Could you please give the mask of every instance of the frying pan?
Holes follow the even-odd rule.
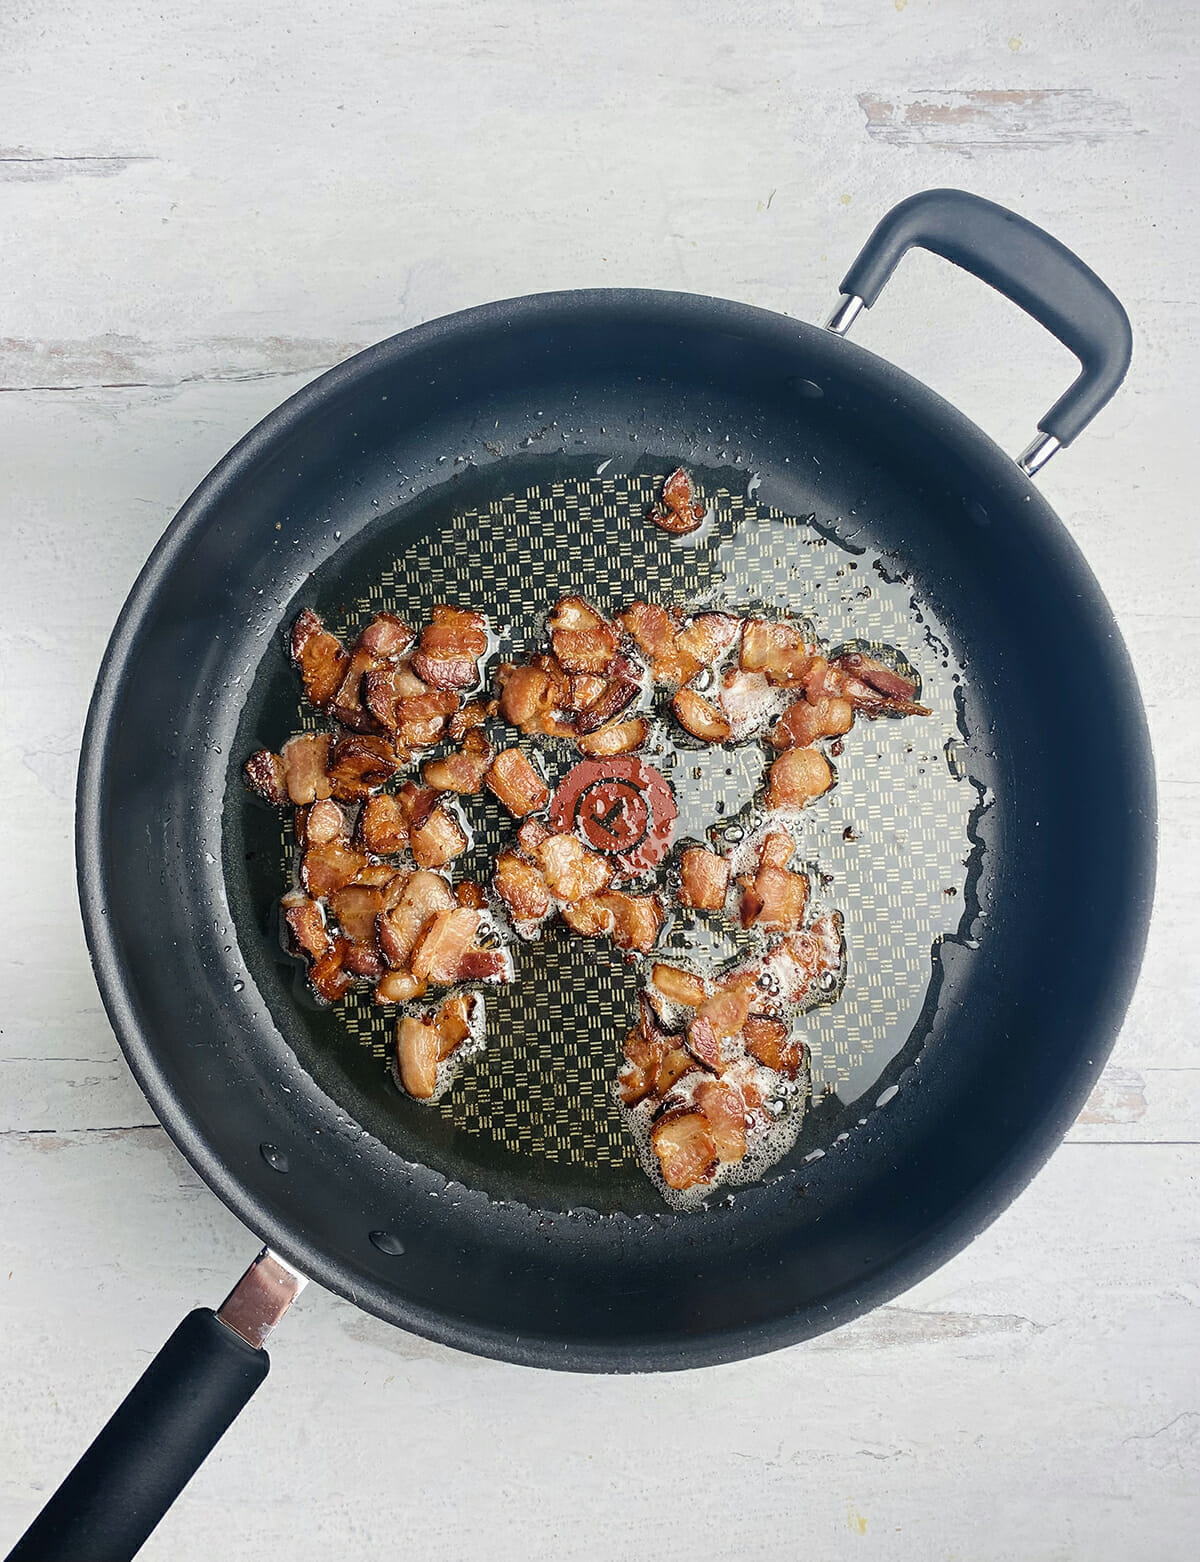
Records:
[[[192,1312],[11,1555],[40,1561],[131,1556],[268,1370],[263,1340],[307,1275],[391,1323],[453,1346],[536,1367],[639,1372],[724,1362],[810,1338],[896,1295],[970,1241],[1029,1181],[1079,1110],[1113,1042],[1140,962],[1153,889],[1153,769],[1143,710],[1125,648],[1093,575],[1031,478],[1114,394],[1130,359],[1129,321],[1102,281],[1051,237],[1014,214],[966,193],[938,189],[908,198],[880,223],[845,279],[827,329],[731,302],[663,292],[602,290],[540,295],[486,305],[415,328],[343,362],[271,414],[222,460],[183,507],[139,576],[107,649],[86,727],[78,788],[77,873],[95,976],[128,1061],[160,1119],[193,1168],[268,1246],[220,1310]],[[829,1009],[831,1073],[794,1149],[764,1178],[680,1213],[663,1205],[612,1124],[608,1092],[629,978],[619,966],[564,940],[536,951],[474,1074],[438,1109],[407,1102],[389,1081],[378,1022],[360,1005],[324,1013],[310,1003],[271,918],[286,860],[279,819],[246,793],[239,769],[254,747],[279,745],[303,719],[283,633],[304,604],[341,629],[383,605],[408,615],[455,598],[530,628],[559,593],[580,589],[609,612],[639,594],[811,607],[811,585],[835,621],[841,600],[866,602],[858,640],[898,644],[950,714],[931,737],[875,722],[829,804],[840,841],[851,771],[892,776],[891,791],[855,793],[880,845],[858,880],[873,917],[845,899],[853,992],[872,994],[848,1051]],[[938,253],[1012,298],[1076,353],[1082,370],[1017,463],[931,390],[843,337],[913,244]],[[957,850],[962,896],[951,922],[922,924],[918,985],[897,998],[899,961],[872,956],[920,910],[932,855]],[[657,482],[682,461],[713,504],[714,526],[688,546],[640,520]],[[977,806],[951,818],[915,778],[953,773]],[[744,782],[732,761],[698,782],[716,818]]]

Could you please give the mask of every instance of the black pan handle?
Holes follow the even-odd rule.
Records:
[[[1070,444],[1114,394],[1129,368],[1133,337],[1126,312],[1111,290],[1071,251],[1039,227],[999,205],[958,189],[938,189],[915,194],[894,207],[879,223],[841,283],[842,300],[829,322],[829,329],[843,335],[861,308],[873,305],[903,255],[914,245],[938,254],[992,286],[1043,325],[1081,361],[1080,375],[1037,425],[1040,436],[1018,460],[1030,476],[1058,450]]]
[[[7,1562],[129,1562],[265,1378],[270,1360],[261,1343],[305,1281],[265,1249],[219,1311],[198,1308],[183,1320],[11,1553]]]

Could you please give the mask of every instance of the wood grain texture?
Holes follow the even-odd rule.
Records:
[[[1112,1062],[1065,1144],[1024,1196],[964,1253],[905,1297],[836,1334],[759,1362],[668,1378],[577,1380],[476,1361],[403,1335],[310,1288],[276,1344],[272,1378],[145,1551],[182,1562],[282,1546],[299,1562],[336,1554],[617,1560],[671,1549],[699,1531],[714,1562],[746,1556],[1119,1562],[1193,1556],[1200,1447],[1200,1062],[1197,1058],[1200,703],[1187,674],[1200,658],[1193,424],[1200,379],[1196,15],[1186,0],[1064,8],[951,0],[668,0],[651,8],[622,0],[311,4],[82,0],[68,7],[9,6],[0,24],[0,540],[0,711],[3,1015],[0,1025],[0,1546],[12,1539],[185,1310],[220,1298],[256,1244],[182,1163],[131,1080],[99,1005],[78,924],[70,843],[74,770],[88,695],[109,630],[142,561],[180,503],[218,457],[273,405],[361,344],[485,298],[595,283],[707,291],[818,319],[875,219],[917,187],[957,183],[1014,206],[1077,248],[1125,300],[1136,330],[1135,362],[1123,392],[1041,482],[1112,600],[1146,693],[1159,776],[1162,846],[1157,904],[1142,980]],[[1075,369],[1031,321],[931,256],[911,255],[854,336],[922,376],[1015,451]],[[680,1453],[688,1429],[703,1436],[700,1465]]]

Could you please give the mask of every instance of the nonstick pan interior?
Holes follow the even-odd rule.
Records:
[[[527,1362],[606,1369],[696,1364],[766,1349],[823,1329],[898,1290],[968,1238],[1025,1182],[1078,1108],[1109,1047],[1139,961],[1150,894],[1152,809],[1144,719],[1125,653],[1091,575],[1049,509],[1009,459],[938,398],[878,359],[810,328],[739,306],[673,296],[597,293],[518,301],[436,323],[363,355],[306,390],[242,442],[189,503],[142,576],[112,643],[90,719],[81,775],[78,847],[83,906],[101,990],[134,1070],[183,1152],[239,1214],[305,1271],[386,1318],[455,1344]],[[603,1010],[628,1000],[623,970],[598,964],[583,978],[560,949],[558,975],[528,986],[579,1018],[560,1077],[540,1055],[559,1014],[495,1026],[486,1064],[437,1110],[417,1108],[389,1090],[374,1028],[309,1009],[270,926],[285,855],[277,818],[246,799],[238,774],[246,752],[294,731],[299,707],[280,636],[301,604],[313,601],[339,627],[375,601],[478,600],[502,581],[529,618],[563,589],[581,589],[608,609],[640,591],[683,600],[704,589],[813,612],[823,633],[889,642],[911,656],[937,709],[932,722],[857,727],[812,845],[834,876],[869,1003],[854,1022],[853,993],[819,1017],[825,1086],[784,1174],[688,1215],[665,1210],[599,1111],[620,1035]],[[657,477],[682,460],[698,475],[727,534],[683,557],[631,523]],[[871,904],[919,929],[890,972]],[[564,999],[584,982],[600,1017]],[[965,838],[981,786],[990,805]],[[954,739],[956,781],[938,744]],[[919,883],[920,923],[903,892]]]

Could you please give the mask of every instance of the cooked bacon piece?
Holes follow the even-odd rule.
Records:
[[[473,943],[482,919],[480,911],[457,907],[436,914],[413,948],[410,964],[413,975],[418,979],[441,985],[450,985],[461,979],[461,967],[464,954]]]
[[[475,729],[468,733],[458,752],[425,763],[421,774],[427,786],[466,795],[478,793],[482,789],[484,775],[493,759],[494,751],[481,731]]]
[[[764,673],[771,685],[790,686],[801,684],[810,666],[812,655],[801,633],[792,625],[784,622],[749,619],[744,623],[738,663],[744,671]]]
[[[486,896],[482,885],[475,881],[469,880],[462,880],[454,886],[454,896],[457,904],[483,910],[486,906]]]
[[[587,710],[606,693],[610,681],[602,676],[590,674],[581,674],[569,677],[567,691],[562,700],[562,708],[570,712],[581,713]]]
[[[739,638],[742,620],[732,615],[723,613],[698,614],[679,634],[676,643],[676,651],[694,659],[702,666],[711,666],[725,654]]]
[[[581,737],[578,741],[578,750],[591,757],[601,757],[632,752],[644,744],[648,731],[648,724],[642,717],[635,717],[619,722],[611,722],[589,735]]]
[[[496,700],[470,702],[452,715],[448,727],[448,735],[453,741],[461,743],[468,733],[482,727],[485,722],[496,714],[500,703]]]
[[[350,841],[350,826],[345,813],[334,800],[327,798],[313,803],[305,812],[302,832],[298,829],[297,836],[302,840],[305,847],[323,845],[335,840]]]
[[[379,725],[377,719],[363,704],[362,697],[365,675],[385,665],[379,658],[357,648],[351,655],[342,682],[328,707],[329,711],[343,725],[357,731],[375,731]]]
[[[596,897],[598,903],[612,914],[613,923],[610,935],[618,948],[648,952],[655,942],[663,921],[663,911],[657,895],[635,896],[615,890]]]
[[[596,898],[586,897],[576,903],[563,906],[560,913],[564,922],[576,933],[585,937],[603,937],[612,933],[615,925],[615,915],[613,909]]]
[[[497,858],[493,883],[496,893],[509,907],[517,923],[541,920],[549,913],[551,905],[549,891],[540,871],[512,851],[504,851]]]
[[[299,668],[309,702],[323,710],[332,702],[343,682],[349,659],[339,640],[325,629],[321,618],[310,609],[304,609],[293,624],[290,641],[291,656]]]
[[[710,743],[722,743],[730,738],[732,729],[730,723],[715,706],[694,690],[685,687],[680,689],[673,698],[672,709],[681,726],[693,736]]]
[[[746,672],[733,666],[722,677],[718,700],[721,710],[731,726],[734,739],[739,742],[757,733],[773,709],[774,692],[765,675],[759,672]]]
[[[439,802],[439,794],[432,788],[422,786],[410,778],[405,781],[394,795],[404,821],[409,829],[422,822]]]
[[[635,1027],[629,1031],[623,1048],[626,1060],[618,1074],[617,1091],[626,1106],[633,1106],[655,1090],[663,1055],[663,1043],[656,1037],[647,1037],[641,1027]]]
[[[398,723],[397,706],[399,701],[418,697],[429,692],[427,686],[412,670],[409,662],[405,660],[394,665],[382,664],[377,669],[368,671],[364,677],[362,695],[365,705],[378,722],[392,732],[396,731]]]
[[[327,773],[332,740],[328,733],[302,733],[291,738],[283,746],[280,756],[285,769],[288,795],[293,804],[305,805],[330,796],[333,784]]]
[[[350,941],[344,957],[344,970],[356,977],[376,981],[385,974],[386,965],[375,943],[358,942]]]
[[[740,908],[740,919],[743,927],[756,926],[766,931],[788,931],[801,925],[806,907],[809,885],[805,875],[769,866],[760,868],[752,881],[745,881]]]
[[[549,732],[554,725],[552,711],[561,704],[567,690],[566,679],[551,658],[541,658],[542,662],[552,662],[552,667],[534,664],[522,666],[502,665],[497,675],[502,687],[500,712],[504,719],[527,735]]]
[[[740,1089],[734,1083],[724,1080],[709,1080],[702,1083],[696,1088],[695,1103],[707,1120],[718,1159],[723,1162],[735,1162],[744,1158],[747,1146],[746,1131],[746,1102]]]
[[[319,996],[331,1004],[337,1001],[353,986],[353,977],[343,966],[350,947],[346,939],[339,937],[332,940],[330,948],[309,968],[308,977],[310,985]]]
[[[751,1000],[749,992],[740,985],[726,986],[706,999],[697,1012],[697,1019],[706,1020],[710,1023],[718,1040],[734,1036],[742,1029],[750,1010]]]
[[[278,806],[286,806],[290,800],[287,782],[287,768],[283,758],[271,751],[264,749],[253,754],[244,766],[244,773],[249,786],[266,800]]]
[[[331,841],[326,844],[310,847],[302,858],[300,876],[305,889],[314,897],[323,897],[351,883],[367,863],[366,855],[338,841]]]
[[[405,849],[408,843],[408,825],[406,815],[397,797],[388,793],[380,793],[367,798],[359,815],[357,833],[364,847],[371,853],[386,855],[397,853]]]
[[[716,1171],[719,1163],[713,1138],[706,1117],[698,1111],[676,1110],[665,1114],[652,1125],[650,1137],[652,1147],[660,1163],[664,1179],[670,1188],[681,1191],[709,1182]]]
[[[773,763],[770,770],[766,805],[769,809],[786,808],[799,808],[828,791],[833,784],[833,774],[828,762],[819,750],[810,747],[785,750]]]
[[[397,772],[400,762],[396,752],[386,738],[365,734],[353,734],[342,737],[335,743],[330,756],[329,773],[333,796],[344,801],[354,801],[365,797]]]
[[[479,682],[479,672],[476,661],[468,656],[446,657],[434,657],[422,651],[414,652],[412,660],[413,669],[431,688],[460,691],[471,689]]]
[[[498,948],[469,947],[463,954],[458,967],[457,981],[498,983],[512,981],[514,977],[514,968],[511,955],[507,949]]]
[[[706,512],[704,504],[693,499],[691,481],[681,466],[668,476],[662,485],[660,501],[650,507],[649,518],[663,530],[676,535],[689,533],[699,526]]]
[[[464,993],[451,996],[444,1000],[437,1010],[433,1023],[438,1035],[438,1061],[446,1061],[471,1034],[473,1020],[480,998],[475,993]]]
[[[372,999],[377,1003],[393,1003],[410,1002],[424,995],[428,984],[417,980],[409,970],[387,970],[377,983]]]
[[[657,1096],[663,1098],[679,1079],[695,1069],[695,1061],[690,1052],[683,1046],[676,1046],[666,1052],[660,1065],[654,1089]]]
[[[572,596],[560,600],[547,620],[554,655],[560,665],[568,674],[598,675],[608,672],[616,653],[616,634],[610,625],[580,597]]]
[[[841,696],[843,692],[844,677],[835,671],[831,671],[828,659],[816,652],[812,658],[803,680],[804,691],[807,698],[812,704],[817,704],[822,697]]]
[[[409,843],[413,858],[418,867],[427,869],[445,866],[468,849],[468,838],[457,818],[444,806],[438,804],[421,821],[412,825],[409,832]]]
[[[784,711],[771,731],[770,742],[778,750],[808,746],[822,737],[843,735],[851,729],[854,719],[854,710],[850,701],[842,697],[821,695],[814,704],[806,697],[798,700]]]
[[[763,1015],[750,1015],[743,1028],[742,1035],[747,1052],[759,1062],[788,1078],[795,1078],[801,1071],[804,1060],[803,1044],[789,1037],[787,1025],[781,1020]]]
[[[611,721],[632,702],[640,692],[641,685],[635,670],[626,658],[618,658],[613,665],[613,675],[607,680],[604,690],[590,706],[576,717],[573,730],[582,734],[593,733]]]
[[[439,1055],[439,1032],[427,1016],[404,1016],[398,1021],[396,1051],[399,1080],[407,1094],[419,1100],[428,1100],[436,1091]]]
[[[654,985],[663,996],[673,1002],[695,1008],[705,1001],[706,993],[704,981],[696,973],[663,963],[656,963],[652,969],[651,977]]]
[[[896,701],[903,705],[912,706],[916,690],[915,682],[905,678],[878,660],[860,652],[850,652],[837,657],[830,664],[832,668],[849,675],[866,684],[883,696],[887,702]],[[922,707],[917,706],[912,713],[929,713]]]
[[[759,868],[786,868],[795,851],[794,843],[789,835],[781,831],[771,831],[764,838],[759,849]]]
[[[682,906],[694,909],[717,911],[724,907],[730,876],[730,863],[722,856],[704,847],[692,847],[685,849],[680,858],[680,885],[678,900]]]
[[[361,651],[381,662],[386,661],[396,661],[409,647],[415,638],[414,631],[395,615],[384,612],[376,615],[360,633],[354,647],[354,651]]]
[[[692,1055],[708,1068],[715,1070],[719,1068],[721,1060],[720,1042],[712,1022],[708,1017],[698,1015],[689,1023],[687,1035],[687,1046]]]
[[[612,870],[601,856],[587,849],[575,835],[552,835],[539,845],[536,852],[538,865],[552,894],[560,900],[572,903],[596,895],[606,888],[612,877]]]
[[[326,926],[323,910],[320,904],[298,891],[292,891],[282,897],[280,904],[291,939],[299,950],[317,961],[330,950],[333,941]]]
[[[667,609],[658,604],[639,600],[634,602],[618,616],[618,620],[650,662],[651,678],[656,685],[676,686],[688,682],[705,664],[704,658],[683,647],[682,617],[678,609]]]
[[[545,808],[551,797],[546,783],[519,747],[511,747],[497,754],[483,777],[483,782],[515,818]]]
[[[517,830],[517,840],[521,850],[531,857],[535,856],[537,849],[544,841],[548,840],[553,832],[548,829],[542,821],[532,818],[526,818]]]
[[[437,914],[454,908],[456,903],[444,878],[432,871],[418,871],[409,879],[397,904],[378,920],[378,935],[380,946],[389,963],[397,969],[407,966],[418,937]]]
[[[390,864],[380,864],[392,869],[391,877],[385,882],[378,885],[383,891],[383,914],[390,913],[399,903],[413,875],[413,871],[407,868],[396,868]],[[368,873],[365,871],[359,875],[357,882],[369,882]]]
[[[482,614],[438,604],[433,610],[432,622],[422,630],[419,650],[412,656],[412,666],[417,675],[433,688],[461,690],[471,688],[479,679],[477,660],[487,649],[487,622]]]
[[[329,906],[342,930],[352,943],[374,943],[376,922],[383,909],[383,894],[381,889],[361,884],[350,884],[330,893]]]
[[[383,726],[395,736],[399,744],[409,749],[431,746],[442,738],[449,720],[458,710],[458,695],[450,690],[430,689],[403,664],[395,668],[368,673],[364,681],[366,706]]]

